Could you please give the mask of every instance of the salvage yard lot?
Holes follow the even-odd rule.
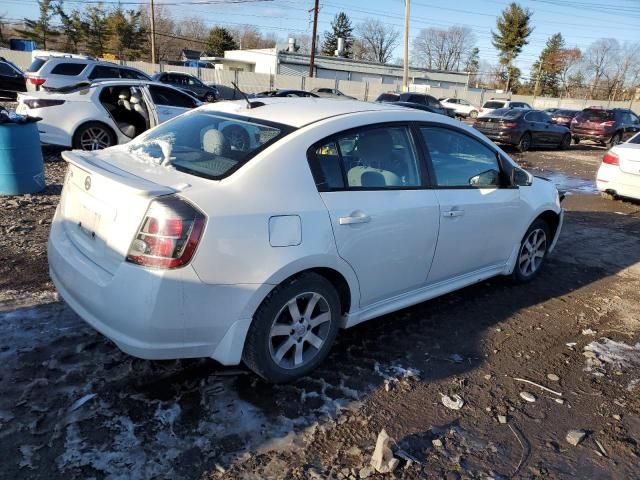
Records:
[[[640,204],[604,200],[595,194],[593,180],[604,149],[582,144],[565,151],[509,152],[525,167],[556,182],[567,192],[565,226],[557,248],[540,276],[529,285],[514,286],[500,277],[341,332],[328,360],[310,376],[288,385],[268,385],[242,369],[229,369],[207,360],[158,362],[130,358],[80,320],[56,296],[47,274],[46,241],[51,218],[58,202],[66,167],[57,150],[45,149],[48,188],[40,194],[0,198],[0,465],[0,478],[340,478],[384,478],[367,470],[378,432],[384,427],[406,456],[395,474],[397,478],[510,478],[637,478],[640,456]],[[440,398],[457,393],[466,402],[460,410],[447,410]],[[564,440],[570,429],[582,429],[587,435],[577,447]],[[524,378],[562,394],[558,395],[514,379]],[[519,394],[524,391],[534,395],[536,402],[526,402]]]

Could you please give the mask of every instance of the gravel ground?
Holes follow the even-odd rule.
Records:
[[[537,151],[513,157],[536,173],[550,177],[569,193],[564,205],[568,211],[560,243],[540,277],[527,286],[514,286],[500,277],[343,331],[327,362],[311,376],[288,385],[268,386],[242,368],[225,368],[210,360],[156,362],[130,358],[82,322],[56,297],[46,271],[46,237],[66,169],[57,151],[46,151],[47,190],[37,195],[0,198],[0,436],[0,479],[133,478],[184,479],[207,478],[279,479],[334,478],[637,478],[640,470],[640,204],[605,200],[594,194],[593,178],[604,149],[581,145],[564,152]],[[400,464],[393,474],[376,474],[367,468],[380,429],[389,432]],[[465,400],[461,410],[451,410],[442,405],[442,396],[456,394]],[[585,431],[583,442],[574,447],[565,438],[571,428]],[[563,395],[558,395],[515,378],[527,379]],[[534,395],[534,403],[520,397],[523,392]]]

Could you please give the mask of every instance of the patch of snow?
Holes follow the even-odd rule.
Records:
[[[587,364],[586,371],[593,371],[603,363],[612,365],[618,369],[622,370],[628,368],[640,368],[640,342],[634,345],[630,345],[623,342],[617,342],[607,338],[603,338],[598,341],[594,341],[584,347],[584,354],[587,358]]]

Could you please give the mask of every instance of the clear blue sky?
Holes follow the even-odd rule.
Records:
[[[620,43],[640,41],[640,0],[610,0],[603,2],[596,0],[522,0],[518,3],[534,11],[533,24],[535,28],[529,43],[518,58],[516,64],[525,76],[529,75],[529,70],[549,36],[557,32],[562,32],[568,47],[576,46],[584,50],[593,40],[603,37],[616,38]],[[284,39],[289,35],[298,36],[310,33],[312,0],[276,0],[250,3],[220,4],[229,0],[155,0],[156,5],[167,3],[177,19],[192,16],[200,18],[208,25],[226,24],[230,25],[253,24],[265,31],[271,31]],[[453,2],[444,2],[440,0],[411,0],[411,39],[423,28],[432,27],[444,28],[454,25],[463,25],[471,28],[476,37],[481,59],[490,63],[496,63],[497,55],[491,43],[490,31],[495,28],[496,18],[508,4],[509,0],[460,0]],[[340,11],[345,11],[355,25],[367,18],[375,18],[401,29],[403,25],[404,0],[320,0],[319,33],[328,29],[335,14]],[[21,18],[37,16],[37,0],[0,0],[0,14],[4,13],[10,21]],[[69,9],[91,3],[91,0],[65,0],[65,7]],[[133,8],[145,0],[122,0],[123,7]],[[118,0],[105,0],[103,4],[116,4]],[[399,57],[402,50],[398,48],[393,58]],[[231,0],[238,2],[247,0]]]

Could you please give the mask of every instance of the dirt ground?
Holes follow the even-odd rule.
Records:
[[[169,479],[446,478],[588,478],[607,479],[640,478],[640,204],[605,200],[596,195],[592,179],[605,149],[581,144],[565,152],[537,151],[512,155],[525,167],[558,183],[568,194],[564,203],[567,213],[561,240],[540,277],[530,284],[516,287],[500,277],[343,331],[328,360],[312,375],[288,385],[267,385],[242,368],[225,368],[210,360],[159,362],[130,358],[90,328],[58,300],[46,273],[46,237],[66,169],[57,151],[46,151],[47,189],[39,195],[0,198],[0,474],[0,479],[137,478]],[[400,464],[392,475],[375,474],[368,467],[378,433],[383,427],[394,440],[393,448]],[[442,396],[456,394],[465,401],[459,411],[446,408]],[[571,429],[584,430],[585,438],[575,447],[564,438]],[[519,395],[525,391],[536,399],[531,403]]]

